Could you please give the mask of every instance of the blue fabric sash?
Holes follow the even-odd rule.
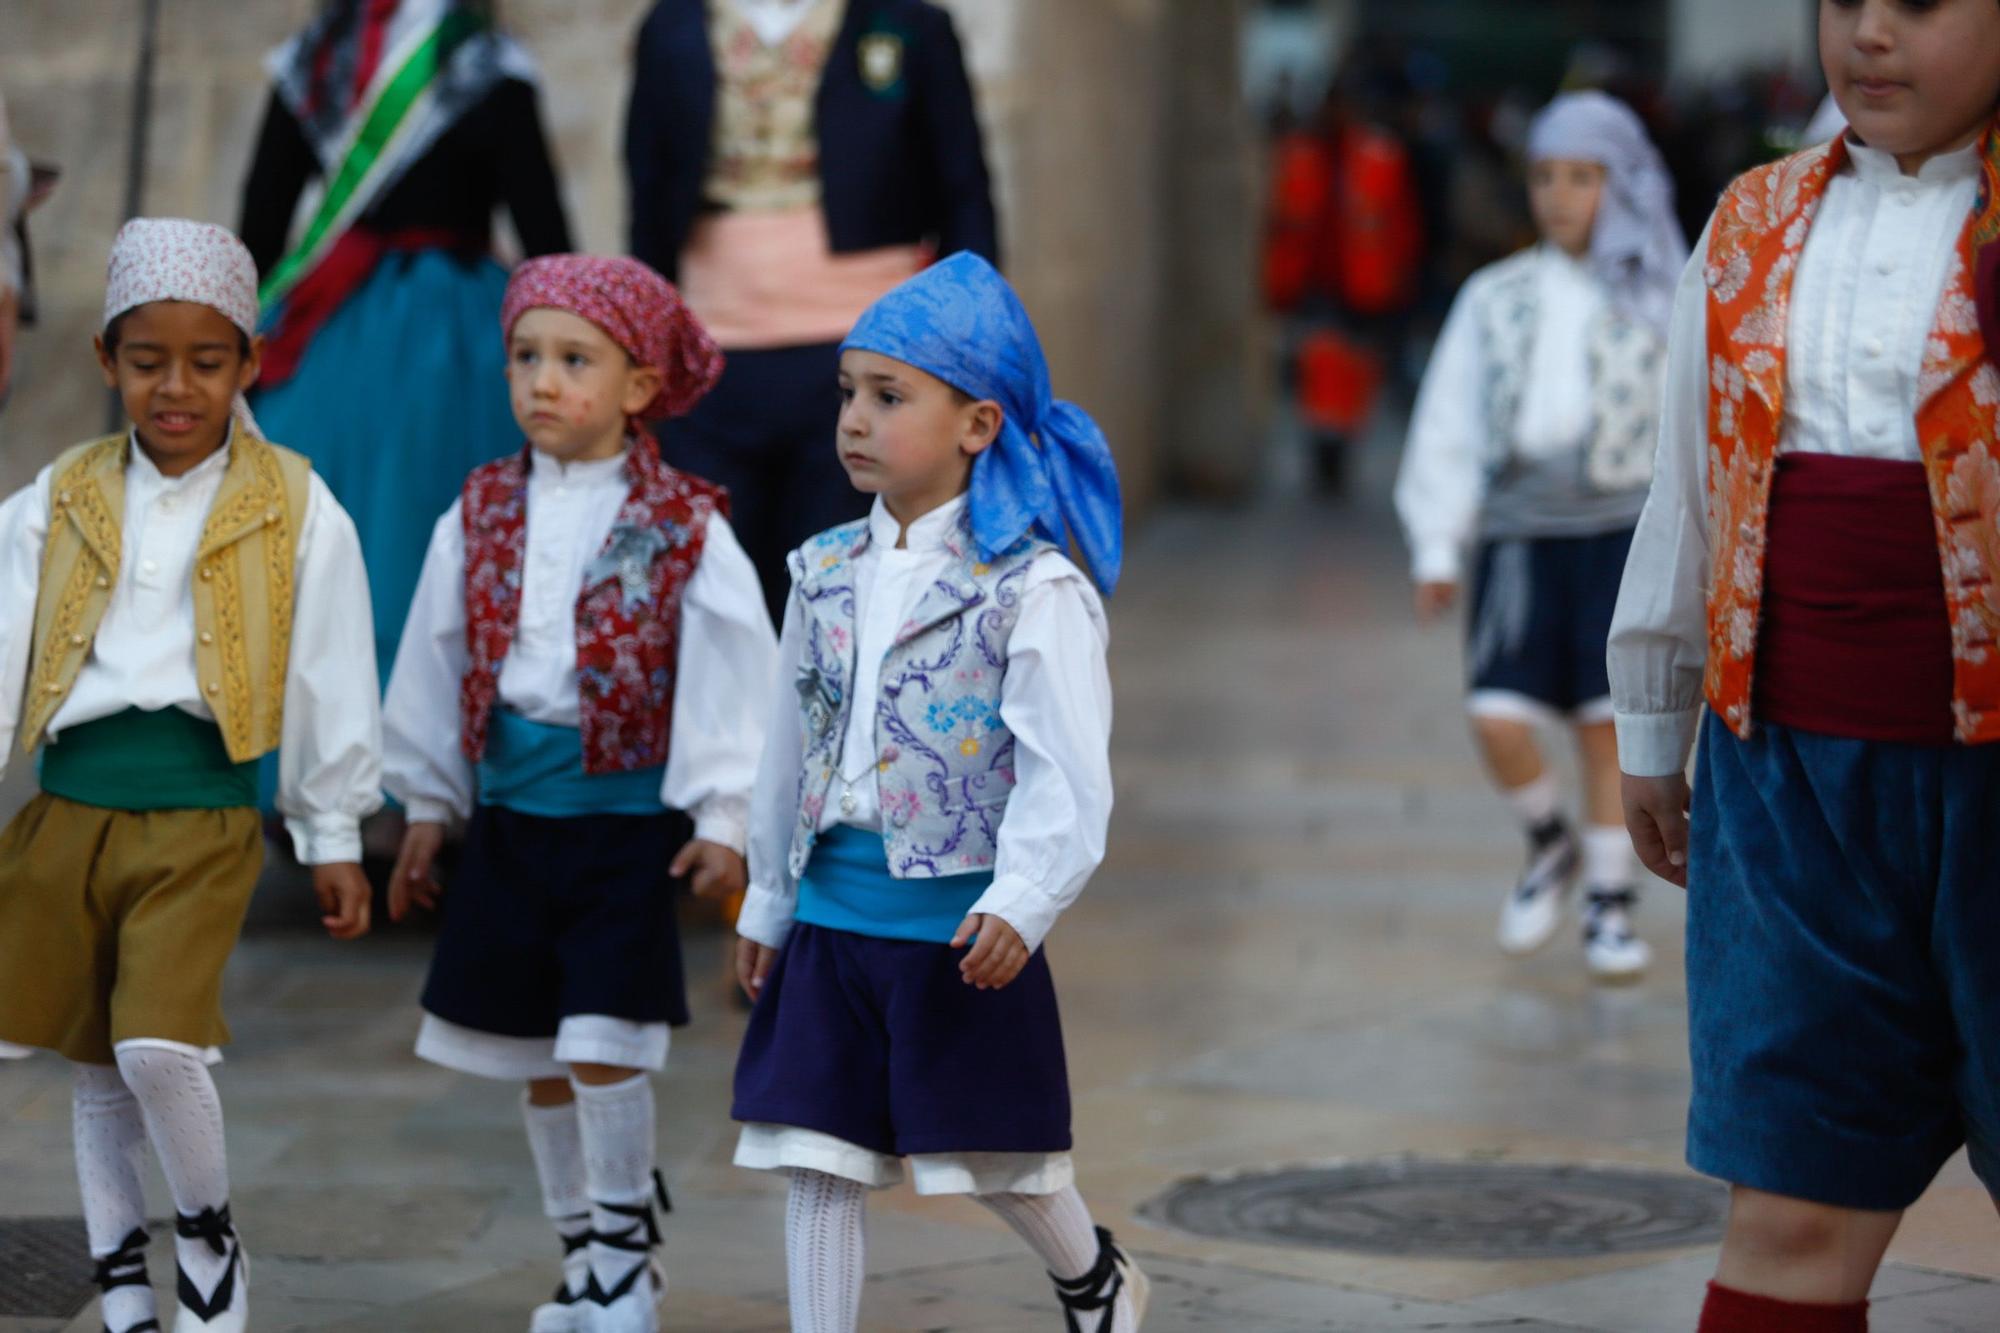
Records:
[[[485,757],[477,769],[479,802],[533,816],[560,818],[607,814],[646,815],[660,814],[664,765],[621,773],[589,774],[584,769],[581,731],[577,728],[534,722],[509,709],[496,708],[492,711]]]
[[[927,879],[896,880],[890,873],[884,839],[879,833],[841,823],[820,834],[798,888],[796,920],[806,924],[880,938],[949,943],[965,916],[993,882],[991,874],[973,873]]]

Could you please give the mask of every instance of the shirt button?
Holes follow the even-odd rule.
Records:
[[[1886,436],[1890,430],[1890,424],[1885,420],[1878,419],[1869,424],[1869,433],[1878,438]]]
[[[1879,339],[1870,339],[1865,347],[1866,354],[1872,358],[1880,358],[1884,353],[1886,345]]]
[[[1876,270],[1880,275],[1887,276],[1893,274],[1896,268],[1895,260],[1885,258],[1878,261],[1876,265]]]
[[[141,562],[141,568],[144,573],[153,574],[158,572],[158,566],[156,562],[150,559]]]

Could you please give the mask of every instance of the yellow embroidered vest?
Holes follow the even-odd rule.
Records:
[[[255,759],[279,745],[294,603],[293,569],[309,491],[310,465],[303,457],[239,431],[197,549],[193,586],[197,679],[233,763]],[[74,447],[57,459],[51,479],[49,529],[42,569],[21,734],[23,750],[33,751],[71,690],[88,655],[119,576],[128,438],[116,436]]]
[[[1708,595],[1705,695],[1710,706],[1739,737],[1750,733],[1770,494],[1784,414],[1789,300],[1801,253],[1829,181],[1848,161],[1844,137],[1746,174],[1729,187],[1715,213],[1705,267],[1710,374],[1707,488],[1713,568]],[[1961,743],[2000,742],[2000,459],[1996,459],[2000,374],[1987,359],[1974,293],[1976,251],[2000,237],[2000,132],[1990,129],[1983,148],[1984,175],[1977,208],[1963,232],[1943,290],[1920,372],[1915,422],[1936,518],[1941,570],[1952,627],[1955,731]]]

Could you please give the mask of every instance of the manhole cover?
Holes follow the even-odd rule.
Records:
[[[70,1319],[96,1294],[86,1232],[80,1219],[62,1218],[0,1219],[0,1272],[8,1275],[0,1285],[0,1316]]]
[[[1676,1248],[1715,1242],[1721,1235],[1728,1199],[1723,1186],[1693,1177],[1621,1168],[1397,1159],[1187,1180],[1143,1208],[1148,1219],[1193,1233],[1223,1239],[1411,1257],[1494,1260],[1583,1256]]]

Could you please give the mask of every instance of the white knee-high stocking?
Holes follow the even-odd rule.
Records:
[[[147,1132],[172,1194],[177,1212],[185,1219],[202,1219],[213,1232],[230,1199],[221,1101],[209,1071],[198,1051],[176,1045],[128,1042],[117,1047],[118,1069],[142,1109]],[[219,1240],[205,1235],[176,1235],[176,1255],[182,1269],[204,1295],[214,1290],[231,1263],[233,1233]]]
[[[539,1181],[545,1213],[564,1243],[564,1288],[569,1304],[584,1298],[589,1277],[587,1243],[591,1228],[591,1212],[578,1112],[574,1102],[550,1106],[536,1106],[524,1095],[522,1103],[524,1122]],[[552,1325],[561,1313],[559,1309],[541,1317]]]
[[[142,1172],[148,1139],[140,1106],[114,1066],[76,1064],[73,1091],[73,1137],[80,1192],[90,1251],[100,1265],[99,1282],[136,1277],[142,1280],[108,1287],[101,1300],[104,1327],[122,1333],[155,1317],[153,1290],[144,1280],[145,1209]]]
[[[658,1228],[651,1211],[655,1154],[655,1097],[650,1077],[640,1074],[614,1085],[589,1085],[573,1079],[580,1145],[591,1216],[590,1268],[600,1289],[611,1293],[628,1282],[635,1270],[644,1270]]]
[[[1037,1254],[1068,1299],[1103,1294],[1127,1276],[1106,1260],[1111,1251],[1109,1236],[1094,1226],[1089,1210],[1074,1185],[1052,1194],[990,1194],[973,1196],[1008,1223]],[[1121,1288],[1119,1297],[1092,1308],[1091,1316],[1099,1322],[1085,1327],[1110,1333],[1136,1333],[1139,1303]]]
[[[786,1233],[789,1294],[792,1333],[855,1333],[865,1272],[865,1228],[867,1187],[856,1182],[810,1170],[793,1170],[788,1200]]]

